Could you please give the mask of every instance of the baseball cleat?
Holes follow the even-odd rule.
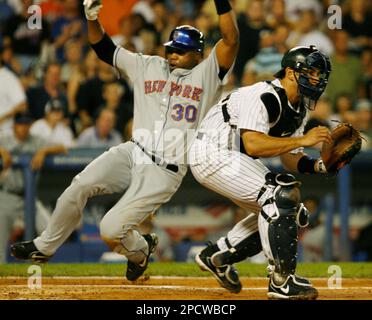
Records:
[[[239,276],[237,271],[233,265],[229,265],[217,267],[212,263],[211,256],[208,255],[208,251],[212,248],[208,247],[195,256],[195,261],[203,271],[209,271],[220,284],[223,287],[232,293],[238,293],[242,290],[242,285],[239,279]]]
[[[11,250],[11,255],[18,259],[29,260],[31,260],[35,262],[43,263],[48,261],[51,257],[44,254],[37,249],[33,241],[24,241],[26,242],[21,242],[13,244],[10,248]]]
[[[296,274],[293,274],[294,278],[294,283],[299,284],[297,285],[311,286],[313,286],[312,285],[311,281],[303,277]],[[274,265],[269,263],[267,267],[268,277],[271,277],[274,271],[275,267]]]
[[[151,254],[155,252],[158,242],[158,238],[156,234],[152,233],[153,234],[149,234],[143,235],[148,244],[148,253],[143,262],[141,263],[135,263],[128,260],[127,266],[126,277],[128,280],[133,281],[137,280],[144,272],[147,268]]]
[[[281,299],[302,300],[310,300],[318,298],[318,292],[315,288],[308,284],[302,284],[295,279],[297,278],[293,275],[289,275],[284,283],[280,285],[276,285],[272,276],[270,279],[268,293],[268,299]]]

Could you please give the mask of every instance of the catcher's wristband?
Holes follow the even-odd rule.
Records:
[[[322,159],[318,159],[315,164],[315,171],[318,173],[325,173],[323,174],[327,173],[327,170],[325,165]]]
[[[310,157],[306,155],[305,155],[298,161],[297,165],[297,169],[299,173],[308,174],[314,174],[316,173],[315,169],[314,165],[315,166],[317,160]]]
[[[232,10],[232,8],[229,2],[229,0],[214,0],[217,11],[217,14],[220,15],[224,14]]]

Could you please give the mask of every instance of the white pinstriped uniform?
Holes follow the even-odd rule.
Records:
[[[241,88],[233,92],[227,101],[222,100],[210,110],[203,120],[199,129],[199,138],[195,140],[189,151],[189,158],[191,170],[195,178],[204,186],[230,199],[241,207],[249,210],[252,214],[238,223],[226,236],[233,247],[259,229],[263,248],[267,258],[272,259],[267,233],[268,224],[259,213],[264,202],[273,196],[275,189],[269,187],[259,200],[256,200],[261,189],[265,183],[265,176],[270,170],[258,159],[254,159],[240,152],[240,139],[239,130],[246,129],[268,134],[270,129],[275,123],[269,123],[268,113],[260,97],[265,92],[273,93],[280,103],[279,96],[271,85],[265,82],[260,82],[254,85]],[[278,213],[275,203],[265,206],[265,212],[272,217]],[[227,102],[227,110],[230,117],[230,121],[225,123],[221,105]],[[306,120],[302,124],[292,136],[302,136]],[[227,247],[223,237],[217,243],[221,250],[226,250]],[[271,82],[278,87],[282,87],[278,79]],[[302,148],[291,151],[293,153],[301,152]]]

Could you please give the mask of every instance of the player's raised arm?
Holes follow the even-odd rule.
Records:
[[[98,20],[98,14],[102,6],[102,0],[84,0],[84,9],[86,18],[88,22],[88,39],[91,46],[96,53],[99,58],[109,64],[113,66],[113,58],[116,47],[109,36],[105,32]]]
[[[219,27],[222,35],[222,39],[218,43],[216,49],[216,53],[219,65],[221,71],[230,69],[234,61],[238,51],[239,45],[239,32],[238,28],[235,14],[230,5],[229,0],[214,0],[219,18]]]

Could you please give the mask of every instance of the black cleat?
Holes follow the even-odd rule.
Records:
[[[308,286],[312,286],[312,283],[307,279],[303,277],[296,274],[293,274],[294,278],[294,283],[301,285]],[[266,277],[271,277],[275,269],[275,267],[274,265],[269,263],[267,267],[268,276]]]
[[[13,244],[10,248],[11,250],[11,255],[18,259],[27,260],[31,260],[35,262],[43,263],[48,261],[51,257],[44,254],[37,249],[33,241],[24,241],[26,242],[21,242]]]
[[[220,284],[223,287],[232,293],[238,293],[242,290],[242,285],[239,279],[239,276],[237,271],[233,265],[229,265],[218,267],[214,265],[211,259],[214,254],[208,254],[208,251],[212,251],[212,246],[209,246],[203,250],[195,257],[195,261],[203,271],[209,271],[216,279]]]
[[[268,299],[282,299],[303,300],[310,300],[318,298],[318,291],[313,287],[307,283],[302,283],[298,281],[294,275],[289,275],[286,280],[282,285],[276,285],[273,280],[273,277],[270,278],[268,293]]]
[[[147,268],[151,254],[155,252],[158,242],[158,238],[156,234],[152,233],[153,234],[149,234],[143,235],[148,244],[148,253],[143,262],[138,264],[130,261],[131,260],[128,260],[127,265],[126,278],[131,281],[134,281],[138,279],[144,272]]]

